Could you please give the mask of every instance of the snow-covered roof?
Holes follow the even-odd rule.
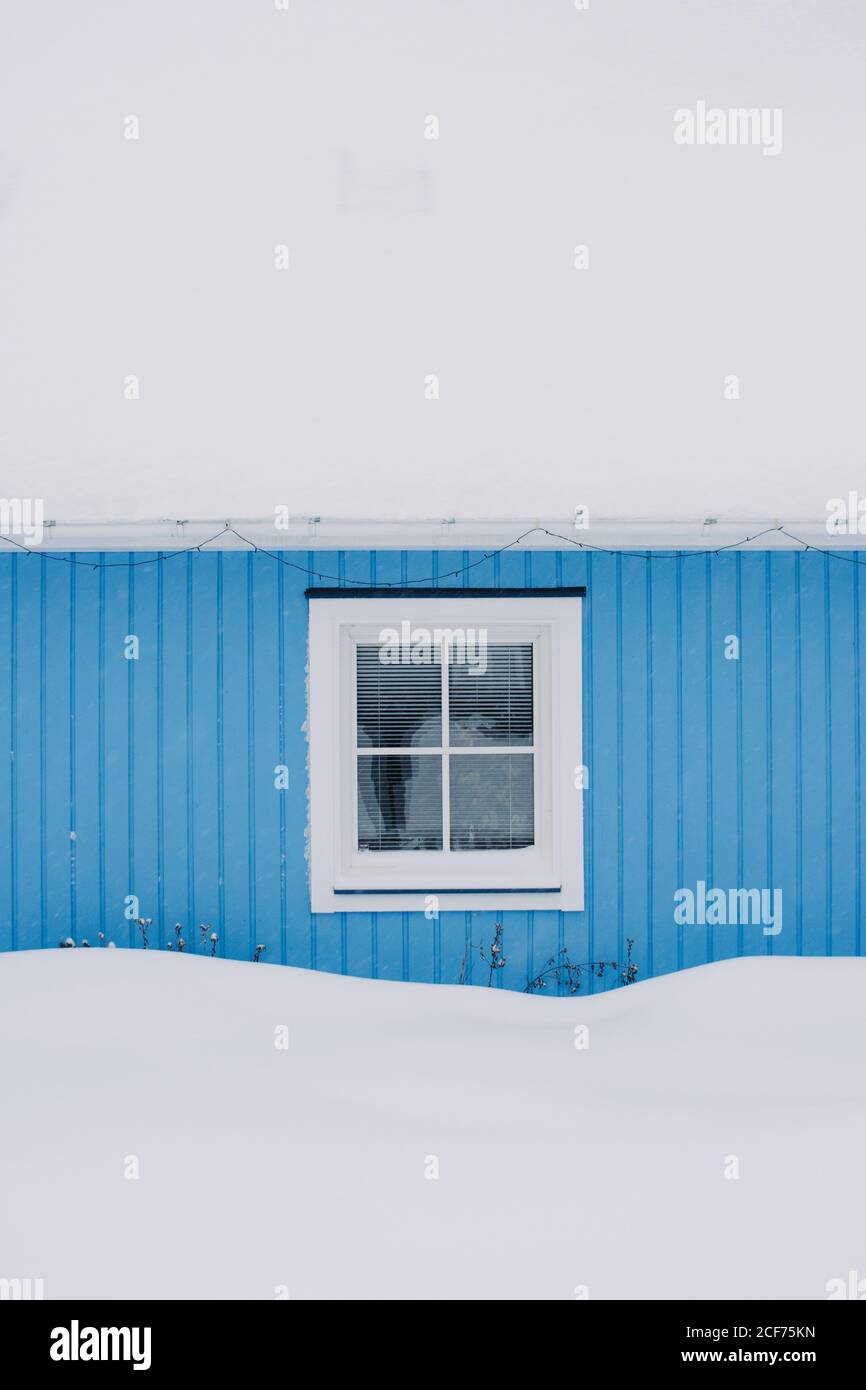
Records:
[[[132,6],[97,0],[83,7],[51,1],[17,8],[5,25],[0,88],[0,298],[4,328],[0,374],[0,495],[44,498],[46,517],[87,523],[150,518],[266,518],[281,504],[294,516],[567,518],[582,504],[597,516],[701,525],[708,516],[822,524],[826,503],[862,479],[863,163],[865,10],[842,0],[757,6],[753,0],[626,0],[579,9],[568,1],[452,0],[239,5],[232,0]],[[677,145],[674,112],[703,102],[783,112],[782,149]]]

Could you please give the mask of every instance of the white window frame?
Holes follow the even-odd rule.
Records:
[[[355,597],[310,596],[309,641],[310,843],[311,906],[317,912],[423,911],[431,894],[437,896],[439,910],[583,909],[582,792],[574,771],[582,764],[581,597],[572,595],[536,596]],[[355,645],[378,641],[383,630],[400,627],[407,620],[413,627],[486,630],[489,641],[533,641],[535,844],[524,849],[489,851],[358,851],[357,812]],[[448,750],[443,757],[443,777],[447,783],[449,756],[486,756],[504,749],[492,746],[485,752]]]

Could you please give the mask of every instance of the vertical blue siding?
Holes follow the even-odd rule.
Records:
[[[155,946],[173,939],[177,921],[191,950],[200,950],[199,923],[219,933],[219,953],[246,960],[261,943],[268,961],[390,979],[487,982],[477,949],[503,921],[507,962],[496,985],[519,990],[564,945],[575,959],[622,958],[629,937],[642,977],[743,953],[859,954],[863,948],[863,727],[866,693],[859,662],[866,643],[864,568],[811,552],[726,553],[704,557],[509,550],[490,559],[475,551],[287,553],[291,568],[261,554],[197,553],[152,564],[147,555],[0,556],[0,949],[25,949],[106,935],[121,945],[140,945],[138,929],[123,916],[127,898],[137,896]],[[430,922],[420,911],[311,915],[307,885],[306,586],[320,577],[347,587],[423,580],[445,591],[460,584],[463,566],[473,587],[533,588],[584,585],[584,759],[590,771],[585,806],[586,911],[445,912]],[[782,889],[784,929],[776,938],[748,926],[677,926],[673,893],[702,879],[710,886]],[[123,657],[128,633],[139,637],[139,660]],[[275,769],[289,767],[289,790],[275,788]],[[740,660],[724,657],[729,637],[740,640]]]

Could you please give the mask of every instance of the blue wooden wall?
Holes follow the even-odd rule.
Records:
[[[574,552],[508,552],[455,577],[449,572],[483,558],[472,553],[326,552],[271,557],[232,552],[183,555],[152,563],[153,555],[0,556],[0,950],[53,946],[66,936],[95,942],[99,929],[119,945],[138,945],[137,930],[123,916],[126,895],[137,894],[155,945],[171,937],[177,920],[194,946],[203,921],[219,933],[219,954],[246,959],[263,942],[266,961],[397,979],[457,982],[467,945],[490,940],[496,918],[492,913],[376,914],[310,915],[306,875],[305,587],[320,580],[534,587],[586,584],[585,622],[586,912],[507,912],[502,916],[507,964],[496,983],[518,989],[564,944],[576,959],[621,957],[625,938],[633,937],[641,978],[740,953],[860,954],[863,862],[861,644],[866,644],[864,567],[814,553],[775,552],[645,558]],[[713,886],[782,888],[784,930],[774,938],[754,926],[675,926],[673,893],[701,879]],[[731,633],[741,640],[740,660],[725,660],[724,640]],[[274,790],[274,767],[290,766],[289,791]],[[483,984],[487,971],[470,951],[470,979]],[[124,657],[126,634],[140,638],[139,660]]]

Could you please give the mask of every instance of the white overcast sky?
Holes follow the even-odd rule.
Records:
[[[329,516],[568,515],[579,502],[608,517],[726,515],[824,518],[826,498],[866,483],[863,462],[866,80],[866,7],[861,0],[592,0],[584,13],[570,0],[288,0],[287,12],[265,0],[0,0],[0,496],[44,497],[46,516],[61,519],[267,517],[276,505]],[[783,108],[783,151],[675,146],[672,113],[696,104]],[[289,272],[273,268],[274,246],[289,245]],[[724,400],[724,377],[739,375],[741,399]],[[573,269],[575,244],[589,245],[589,270]],[[440,376],[440,400],[424,400],[424,377]],[[123,399],[127,374],[140,377],[140,401]],[[123,139],[126,116],[139,118],[140,140]],[[438,142],[423,138],[429,114],[441,122]]]

